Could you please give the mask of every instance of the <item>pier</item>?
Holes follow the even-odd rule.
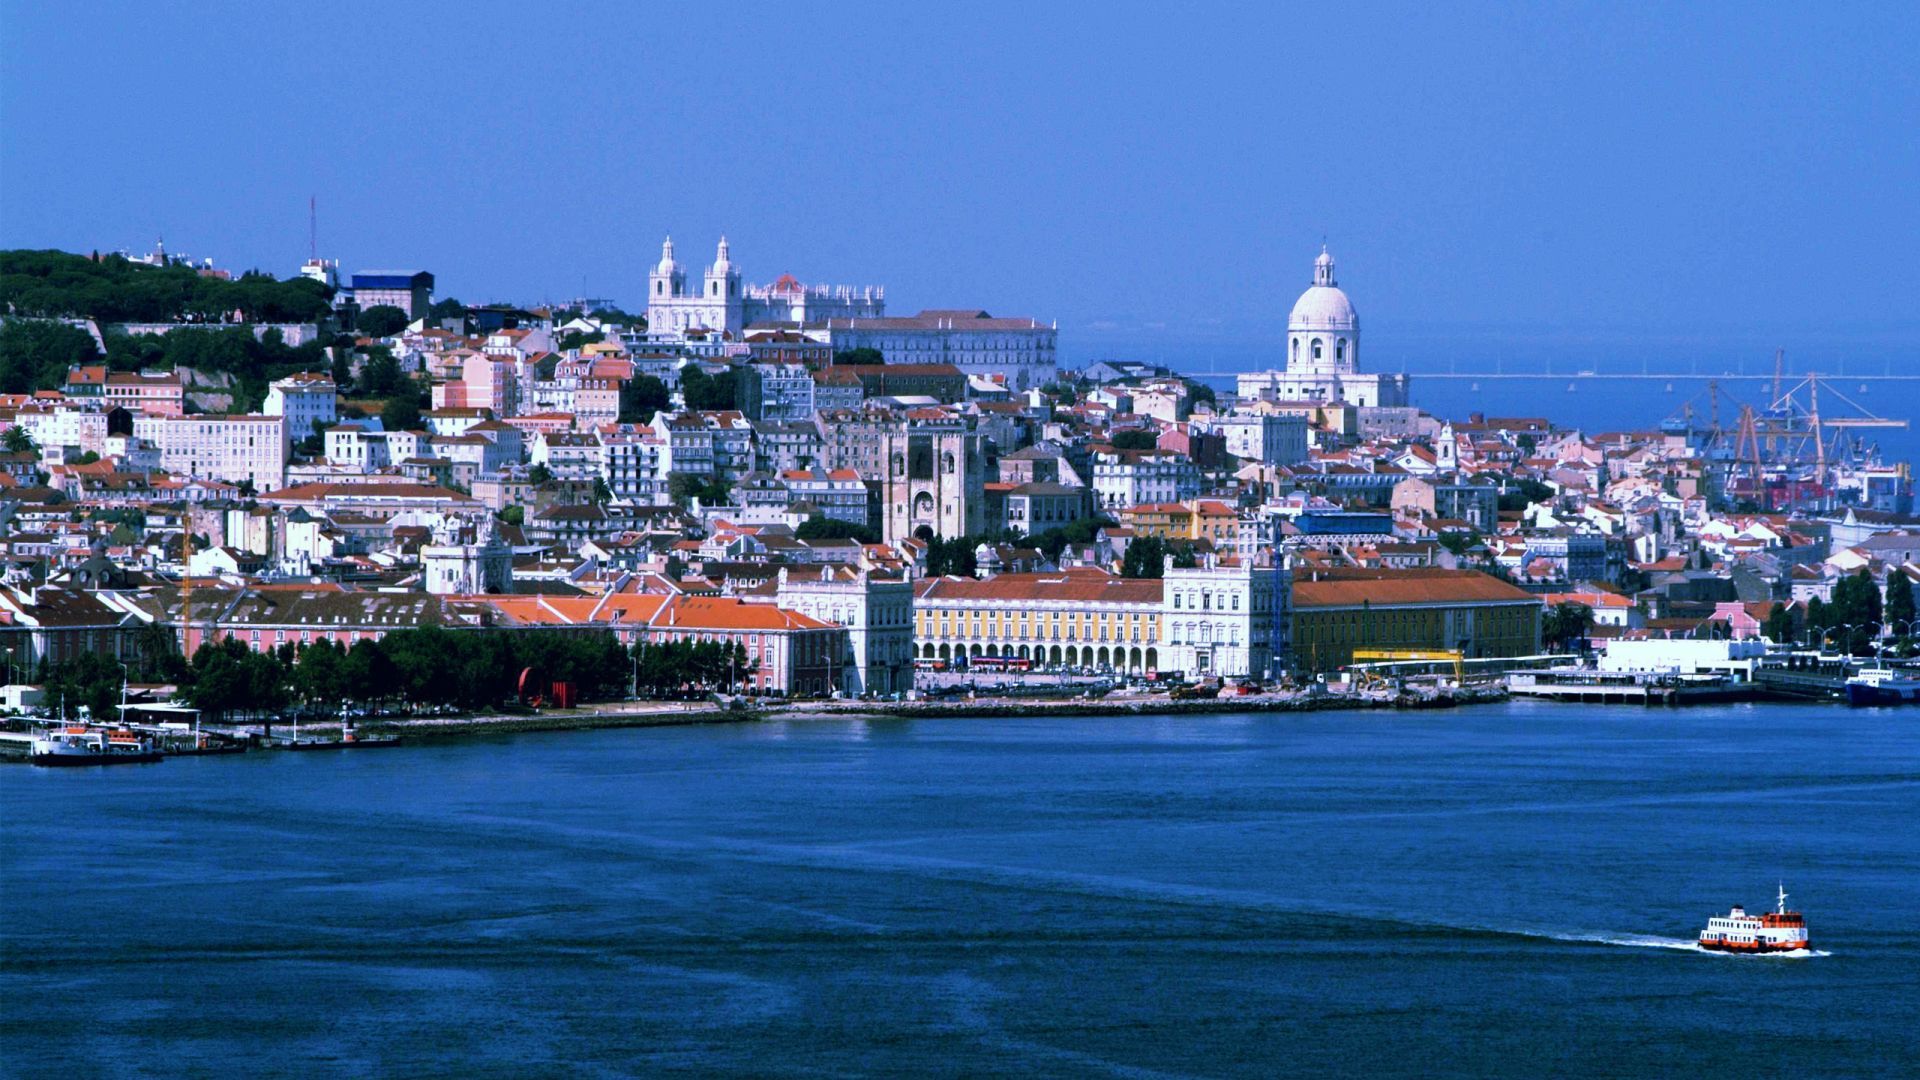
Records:
[[[1606,672],[1588,669],[1563,668],[1540,671],[1515,671],[1508,676],[1508,689],[1513,696],[1602,704],[1673,705],[1752,700],[1758,693],[1754,684],[1722,676],[1632,672]]]

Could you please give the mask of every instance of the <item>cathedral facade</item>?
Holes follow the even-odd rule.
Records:
[[[717,332],[735,340],[747,326],[771,323],[821,323],[834,318],[875,318],[884,314],[885,289],[880,287],[804,285],[788,274],[765,286],[744,285],[741,272],[731,261],[729,243],[724,236],[719,240],[715,259],[695,284],[677,260],[670,236],[664,241],[660,261],[649,271],[647,315],[649,333]]]

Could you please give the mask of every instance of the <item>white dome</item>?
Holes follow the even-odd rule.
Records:
[[[1336,286],[1316,284],[1305,291],[1292,308],[1288,325],[1290,330],[1358,330],[1357,312],[1345,292]]]

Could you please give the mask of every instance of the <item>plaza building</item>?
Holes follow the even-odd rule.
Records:
[[[915,604],[915,639],[919,659],[951,662],[960,657],[1005,656],[1027,659],[1037,665],[1064,665],[1139,672],[1158,670],[1162,648],[1162,580],[1121,578],[1098,568],[1073,568],[1052,573],[1002,574],[983,580],[949,577],[931,578],[918,583]]]
[[[1528,656],[1539,652],[1541,608],[1540,597],[1478,571],[1429,569],[1385,570],[1333,569],[1304,571],[1292,582],[1292,658],[1296,669],[1314,673],[1331,672],[1352,663],[1354,649],[1460,650],[1466,658]]]
[[[775,598],[782,607],[846,629],[846,649],[836,685],[850,694],[885,694],[912,689],[913,629],[913,585],[902,575],[843,565],[778,570]]]
[[[1193,568],[1165,567],[1163,579],[1126,579],[1097,568],[1072,568],[1046,573],[1010,573],[979,580],[953,577],[930,578],[918,584],[915,601],[915,639],[918,659],[950,661],[981,656],[1018,657],[1042,666],[1062,665],[1133,674],[1167,671],[1231,678],[1264,677],[1281,669],[1288,645],[1289,578],[1267,560],[1208,560]]]
[[[1285,671],[1289,649],[1291,596],[1289,571],[1264,559],[1232,559],[1207,556],[1194,567],[1175,567],[1170,556],[1164,571],[1163,619],[1167,635],[1163,670],[1183,672],[1192,677],[1264,678]]]
[[[1336,281],[1334,259],[1324,248],[1314,263],[1313,283],[1297,300],[1289,316],[1285,369],[1240,374],[1236,392],[1242,401],[1298,401],[1342,403],[1358,407],[1400,408],[1409,405],[1409,377],[1404,374],[1366,374],[1359,369],[1360,329],[1356,308]]]

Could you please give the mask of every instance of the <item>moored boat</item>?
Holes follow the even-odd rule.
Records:
[[[1748,914],[1742,906],[1734,906],[1726,916],[1711,918],[1697,939],[1699,947],[1710,951],[1756,955],[1808,951],[1810,947],[1805,919],[1801,913],[1786,909],[1787,895],[1782,884],[1779,889],[1775,913]]]
[[[55,767],[151,763],[161,761],[164,755],[149,740],[130,731],[98,729],[84,726],[68,726],[36,734],[30,744],[29,762],[36,765]]]
[[[1854,706],[1892,705],[1920,703],[1920,677],[1910,671],[1884,667],[1874,667],[1865,669],[1847,680],[1845,686],[1849,704]]]

